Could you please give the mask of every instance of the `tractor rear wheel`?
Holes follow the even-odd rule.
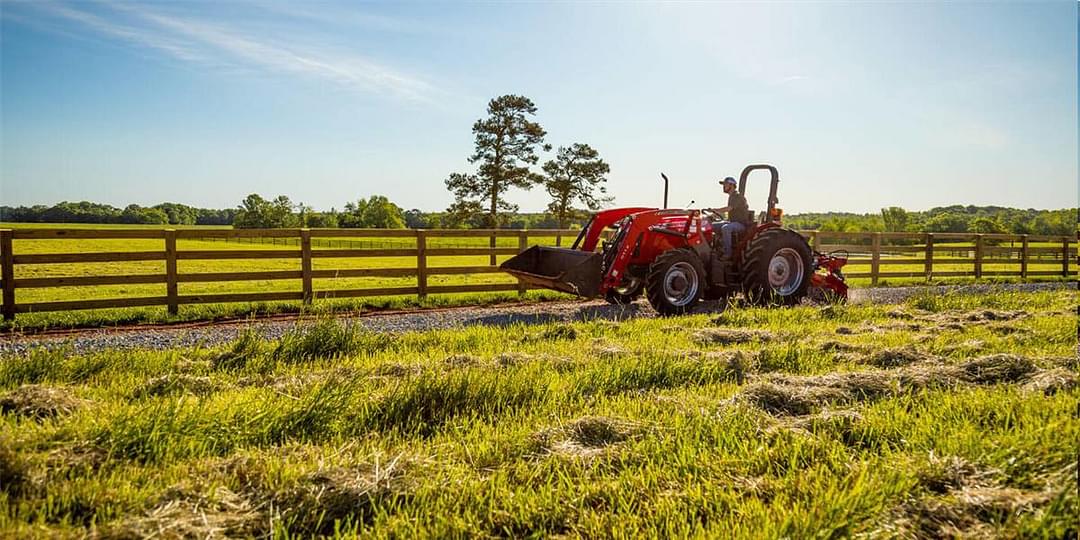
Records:
[[[700,258],[693,250],[681,248],[667,251],[656,258],[650,266],[646,279],[646,292],[650,303],[656,311],[662,315],[679,315],[685,313],[699,301],[706,287],[705,270]]]
[[[779,228],[773,228],[758,234],[747,247],[743,260],[743,291],[748,301],[761,305],[788,306],[797,304],[806,296],[813,271],[812,262],[812,250],[804,238],[796,232]]]

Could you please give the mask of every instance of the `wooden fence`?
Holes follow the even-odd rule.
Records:
[[[8,321],[20,313],[150,306],[165,306],[172,315],[184,304],[283,301],[299,301],[309,305],[314,299],[415,295],[421,298],[431,294],[511,291],[526,292],[522,283],[471,283],[452,285],[429,285],[429,276],[499,273],[495,258],[521,252],[530,245],[529,238],[574,238],[576,230],[494,230],[228,229],[0,229],[0,287],[3,293],[0,310]],[[884,278],[991,277],[1012,276],[1024,279],[1040,276],[1075,277],[1069,263],[1077,254],[1076,238],[991,234],[850,233],[804,231],[814,249],[825,252],[844,250],[849,254],[848,278],[869,278],[873,284]],[[61,287],[88,287],[132,284],[164,284],[164,295],[105,299],[59,300],[16,303],[16,290]],[[16,277],[16,267],[31,265],[124,262],[129,261],[164,261],[165,273],[42,277]],[[17,253],[14,240],[101,240],[105,239],[162,240],[162,249],[137,251]],[[299,268],[291,270],[180,273],[177,262],[185,260],[226,260],[230,259],[299,259]],[[283,280],[301,280],[301,290],[215,294],[180,294],[181,283]],[[242,239],[281,239],[287,249],[178,250],[177,240]],[[314,278],[415,277],[415,285],[401,287],[313,290]],[[416,266],[401,268],[370,267],[313,270],[313,258],[372,258],[376,257],[414,257]],[[333,248],[330,239],[397,239],[412,246],[375,249]],[[451,266],[429,266],[428,258],[444,256],[488,256],[487,265]],[[473,247],[445,247],[445,238],[490,239]],[[497,238],[517,238],[513,246],[499,245]]]

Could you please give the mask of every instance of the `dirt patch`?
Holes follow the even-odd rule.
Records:
[[[0,412],[40,420],[69,414],[88,403],[74,396],[65,388],[40,385],[23,385],[0,397]]]
[[[1048,396],[1058,392],[1071,390],[1077,387],[1079,382],[1077,374],[1073,371],[1061,367],[1040,371],[1031,376],[1028,381],[1022,387],[1023,391],[1041,393]]]
[[[180,538],[198,538],[205,539],[255,536],[263,517],[247,499],[219,486],[209,497],[191,496],[168,500],[155,507],[142,516],[127,519],[105,526],[94,536],[105,539]]]
[[[632,421],[599,416],[587,416],[557,427],[541,431],[534,435],[534,441],[539,447],[548,452],[577,457],[592,457],[603,453],[608,447],[639,436],[645,432],[645,428],[640,424]]]
[[[714,328],[712,329],[707,329],[696,332],[693,336],[694,341],[701,345],[723,345],[747,343],[754,341],[768,342],[774,339],[774,335],[768,331],[754,330],[730,329]]]
[[[145,384],[134,391],[133,397],[138,398],[168,395],[176,393],[185,393],[200,396],[212,393],[217,387],[209,377],[184,374],[169,374],[151,379]]]

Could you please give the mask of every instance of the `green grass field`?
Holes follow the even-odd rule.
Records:
[[[139,538],[352,536],[379,537],[738,537],[742,538],[875,537],[1076,537],[1077,376],[1075,291],[916,297],[903,306],[839,306],[780,309],[732,308],[717,316],[485,327],[388,335],[369,334],[328,319],[268,343],[249,333],[225,348],[71,355],[69,350],[0,358],[0,536]]]
[[[14,323],[2,323],[4,328],[31,329],[125,323],[200,320],[257,313],[295,312],[301,309],[300,302],[271,302],[256,304],[227,304],[183,305],[178,316],[169,316],[163,306],[46,313],[21,314]],[[344,310],[424,307],[502,302],[523,300],[514,292],[433,295],[423,300],[408,296],[318,300],[312,309],[317,312]],[[132,284],[88,287],[63,287],[16,290],[17,303],[163,296],[165,284]],[[165,261],[135,261],[129,262],[28,265],[16,265],[16,278],[165,273]],[[18,254],[164,250],[163,241],[150,239],[107,240],[15,240],[14,251]],[[300,269],[300,259],[252,259],[248,260],[180,260],[177,267],[180,273],[291,270]],[[299,291],[302,283],[296,279],[179,284],[179,295]],[[284,239],[197,240],[182,239],[177,242],[179,250],[298,249],[295,243],[286,245]],[[415,257],[383,257],[379,258],[318,258],[313,261],[314,270],[372,268],[410,268],[416,265]],[[416,277],[355,278],[315,279],[314,290],[408,287],[416,286]],[[346,248],[415,248],[415,240],[408,238],[355,238],[351,239],[315,239],[313,249]],[[428,286],[496,283],[505,284],[516,283],[508,276],[497,273],[429,276]],[[488,256],[433,256],[428,259],[428,267],[475,266],[489,264]],[[429,238],[429,247],[487,247],[487,238]],[[10,228],[60,227],[71,228],[122,228],[118,226],[90,225],[0,224]],[[568,296],[546,291],[531,291],[523,299],[527,301],[564,299]],[[923,277],[910,278],[883,278],[878,286],[924,284]],[[882,265],[882,272],[923,272],[922,264]],[[934,267],[940,272],[971,271],[972,264],[939,264]],[[1031,271],[1060,270],[1060,263],[1030,264]],[[986,264],[985,271],[1018,270],[1018,265]],[[971,282],[974,278],[936,278],[934,283],[947,284]],[[844,269],[849,273],[869,272],[869,265],[853,264]],[[555,238],[529,238],[529,244],[555,245]],[[517,238],[498,238],[499,247],[517,247]],[[849,279],[849,286],[862,287],[871,285],[868,278]],[[1009,282],[1019,279],[992,277],[984,281]],[[966,248],[962,243],[942,244],[960,250]],[[1058,280],[1062,277],[1039,277],[1032,280]],[[1031,243],[1032,247],[1049,247],[1054,244]],[[571,245],[573,238],[564,238],[561,245]],[[905,254],[902,258],[921,257],[921,254]],[[197,229],[213,229],[222,227],[187,227]],[[500,262],[510,256],[499,256]]]

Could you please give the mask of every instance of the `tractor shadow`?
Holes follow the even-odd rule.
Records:
[[[508,313],[478,317],[464,322],[465,325],[500,327],[516,325],[539,325],[560,322],[584,322],[602,320],[616,322],[639,318],[653,318],[659,316],[645,301],[639,301],[628,305],[589,305],[573,310],[543,311],[543,307],[533,313]],[[725,307],[719,302],[707,301],[701,303],[692,310],[691,314],[706,313],[718,313]]]

